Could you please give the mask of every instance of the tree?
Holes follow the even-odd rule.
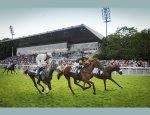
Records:
[[[137,59],[139,56],[136,46],[137,38],[138,35],[139,37],[139,34],[136,28],[132,27],[129,28],[125,26],[125,27],[118,28],[115,33],[109,35],[108,37],[103,39],[102,47],[100,48],[102,48],[102,52],[100,56],[100,58],[111,59]]]
[[[1,40],[3,41],[12,40],[9,38],[5,38],[3,39]]]
[[[119,27],[116,31],[116,34],[120,35],[122,37],[127,36],[125,37],[129,37],[133,35],[138,32],[136,28],[132,27],[128,28],[130,27],[125,26],[120,28]]]
[[[150,45],[149,47],[150,41],[150,29],[145,29],[140,32],[136,34],[135,35],[135,36],[132,42],[134,43],[134,45],[136,52],[138,55],[138,59],[145,60],[150,60]]]

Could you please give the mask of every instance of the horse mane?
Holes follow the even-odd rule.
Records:
[[[101,70],[102,69],[103,71],[104,67],[102,64],[101,64],[99,59],[95,58],[92,59],[97,62]]]

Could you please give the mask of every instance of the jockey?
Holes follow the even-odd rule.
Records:
[[[92,72],[94,76],[95,75],[102,75],[103,73],[102,69],[104,69],[103,65],[100,63],[99,64],[99,68],[94,68]],[[88,60],[90,64],[91,59],[92,60],[99,60],[96,58],[92,58]]]
[[[82,69],[84,64],[86,63],[89,58],[89,56],[87,55],[85,56],[84,56],[80,58],[77,59],[74,65],[76,65],[77,70],[76,71],[78,74],[78,70]]]
[[[7,68],[11,67],[14,63],[13,59],[11,58],[9,58],[9,62],[8,63]]]
[[[39,74],[44,68],[48,63],[48,61],[52,61],[48,59],[52,58],[52,55],[51,54],[47,54],[47,52],[43,54],[38,54],[36,58],[37,65],[37,69],[35,73],[37,74],[35,75],[39,75]]]
[[[102,75],[103,71],[102,70],[103,67],[99,62],[100,66],[99,64],[100,68],[94,68],[92,72],[93,74],[94,76],[94,74],[97,75]],[[88,60],[86,61],[84,65],[86,66],[87,65],[92,64],[90,63],[94,60],[99,60],[96,58],[92,58],[94,57],[89,56]]]
[[[90,57],[87,55],[85,56],[84,56],[80,58],[77,59],[74,64],[73,67],[75,67],[76,74],[75,79],[76,80],[78,80],[78,74],[80,71],[78,70],[81,70],[84,66],[84,65],[88,59]]]

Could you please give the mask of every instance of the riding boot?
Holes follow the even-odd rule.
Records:
[[[103,71],[99,70],[98,73],[100,75],[102,75]]]
[[[35,73],[36,73],[36,76],[39,76],[40,71],[40,67],[37,67],[37,69]]]
[[[77,73],[80,73],[81,69],[82,69],[82,65],[79,65],[78,70],[77,68]],[[80,71],[79,72],[79,70],[80,70]]]
[[[42,67],[38,67],[36,71],[36,77],[37,75],[39,79],[42,80],[41,75],[41,71],[44,69]]]
[[[75,80],[78,80],[78,74],[79,66],[76,70],[75,76]]]

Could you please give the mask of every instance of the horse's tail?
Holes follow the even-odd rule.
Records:
[[[65,67],[62,71],[58,73],[57,77],[58,81],[62,75],[67,75],[69,73],[72,66],[68,65],[70,66]]]
[[[61,71],[61,72],[57,74],[57,79],[59,80],[62,75],[63,75],[63,71]]]
[[[23,75],[27,75],[28,73],[28,69],[22,69],[21,72]]]

